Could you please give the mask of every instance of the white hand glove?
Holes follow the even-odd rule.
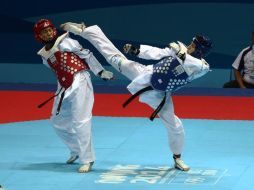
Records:
[[[184,61],[186,57],[187,49],[184,44],[178,41],[177,43],[173,42],[169,44],[169,46],[182,61]]]
[[[180,47],[179,44],[175,43],[176,42],[171,42],[169,45],[169,46],[176,54],[180,51]]]
[[[85,28],[86,27],[84,23],[79,24],[77,23],[67,22],[65,23],[60,25],[60,29],[61,28],[66,31],[70,32],[76,35],[80,35],[83,31]]]
[[[109,71],[103,70],[100,76],[103,80],[109,80],[113,79],[113,73]]]

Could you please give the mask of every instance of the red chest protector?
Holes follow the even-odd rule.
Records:
[[[86,62],[73,53],[69,52],[63,52],[57,51],[47,59],[47,61],[50,66],[54,71],[58,79],[58,81],[62,87],[63,87],[66,89],[72,85],[74,77],[74,74],[80,71],[84,70],[88,70],[89,68]]]

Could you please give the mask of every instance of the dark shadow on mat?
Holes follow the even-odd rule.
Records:
[[[77,172],[78,168],[79,168],[79,164],[74,164],[56,163],[35,163],[33,164],[28,164],[14,167],[14,169],[24,170],[43,171],[60,172],[65,172],[70,173]]]

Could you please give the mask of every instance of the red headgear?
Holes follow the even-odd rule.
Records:
[[[40,37],[39,35],[42,30],[48,27],[51,27],[53,29],[54,33],[54,38],[57,34],[57,31],[55,27],[53,25],[50,20],[46,19],[40,19],[36,24],[35,22],[34,29],[35,39],[41,42],[43,41]]]

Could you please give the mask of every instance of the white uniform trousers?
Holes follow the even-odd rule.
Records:
[[[91,162],[95,160],[95,155],[92,142],[91,127],[92,111],[94,100],[94,95],[90,75],[87,71],[82,71],[74,75],[74,80],[72,86],[67,89],[64,97],[59,115],[55,114],[60,99],[60,95],[55,98],[52,112],[51,121],[55,130],[57,134],[63,141],[69,149],[72,155],[78,155],[80,160],[80,164],[85,164]]]

